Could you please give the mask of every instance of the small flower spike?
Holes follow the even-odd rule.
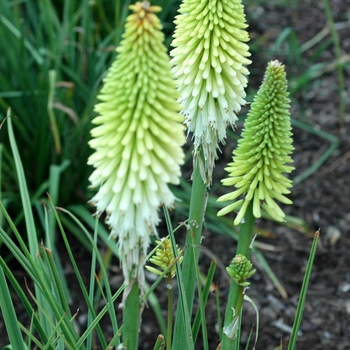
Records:
[[[171,241],[169,237],[168,237],[155,241],[158,245],[155,254],[150,260],[153,264],[160,267],[164,271],[161,271],[153,267],[146,265],[146,269],[155,274],[160,275],[171,265],[174,264],[170,271],[172,279],[176,275],[175,259],[173,254],[173,250],[171,245]],[[178,257],[179,255],[179,263],[181,264],[183,260],[183,256],[181,256],[182,250],[176,246],[177,252]]]
[[[295,168],[284,164],[293,162],[290,156],[293,150],[289,107],[290,109],[290,101],[288,96],[286,75],[284,66],[279,61],[271,61],[268,65],[263,82],[252,104],[242,132],[242,137],[238,142],[238,146],[233,152],[233,162],[229,164],[226,170],[229,174],[228,178],[221,180],[224,186],[235,186],[236,190],[220,197],[218,201],[236,200],[235,202],[220,210],[218,216],[224,215],[236,209],[240,208],[234,224],[239,225],[243,218],[249,203],[253,200],[253,215],[258,219],[261,215],[261,206],[274,219],[282,222],[286,216],[275,201],[276,199],[285,204],[292,204],[291,200],[283,195],[291,193],[288,188],[292,187],[292,181],[281,174],[290,172]],[[244,195],[244,199],[237,199],[240,195]]]
[[[245,256],[241,254],[237,254],[233,259],[229,267],[225,268],[227,272],[233,280],[239,285],[243,287],[247,287],[251,284],[250,283],[245,280],[249,278],[257,271],[255,269],[251,271],[252,265],[252,264]]]
[[[98,191],[91,201],[97,207],[97,216],[106,211],[107,215],[106,223],[110,225],[111,237],[117,238],[126,286],[136,280],[142,289],[144,279],[144,257],[150,242],[150,236],[156,234],[156,226],[159,222],[158,211],[161,205],[172,207],[175,199],[167,184],[178,184],[181,173],[180,166],[184,161],[184,154],[181,146],[185,143],[183,117],[179,114],[181,107],[178,102],[179,95],[172,74],[166,47],[162,44],[164,37],[161,31],[161,24],[155,13],[161,10],[158,6],[149,6],[148,0],[129,6],[134,13],[127,18],[123,39],[119,48],[117,57],[104,80],[104,85],[98,98],[101,102],[94,107],[98,115],[93,121],[94,127],[91,132],[92,138],[88,144],[95,150],[87,162],[95,168],[89,179],[92,185]]]
[[[245,66],[251,63],[249,59],[248,45],[244,43],[250,39],[245,29],[247,26],[241,0],[227,0],[223,1],[211,0],[184,0],[175,21],[176,27],[172,44],[175,48],[170,52],[174,65],[173,72],[178,80],[178,86],[181,93],[180,101],[184,109],[185,123],[188,129],[188,133],[192,132],[194,139],[194,155],[198,156],[199,149],[203,150],[206,165],[202,175],[204,182],[210,185],[215,160],[219,143],[225,144],[226,130],[228,126],[234,127],[237,117],[237,113],[245,103],[245,89],[249,72]]]

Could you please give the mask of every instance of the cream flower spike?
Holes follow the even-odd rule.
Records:
[[[225,145],[226,131],[227,127],[233,127],[237,119],[237,113],[246,102],[244,99],[246,95],[244,90],[247,85],[247,76],[250,72],[243,66],[250,64],[248,46],[245,42],[249,40],[243,7],[240,0],[184,0],[175,21],[176,27],[172,44],[175,48],[171,51],[172,61],[174,65],[173,72],[178,81],[178,87],[181,93],[180,102],[184,108],[182,112],[185,117],[185,123],[188,129],[188,133],[192,132],[194,139],[194,155],[197,156],[201,148],[204,155],[206,166],[202,171],[203,180],[210,185],[219,142]]]
[[[229,164],[226,170],[229,174],[228,178],[222,180],[223,185],[237,187],[234,191],[220,197],[218,201],[235,200],[231,204],[219,211],[219,216],[240,208],[237,216],[234,221],[234,225],[240,225],[249,204],[253,200],[253,215],[257,218],[261,217],[261,206],[275,221],[284,221],[285,215],[275,200],[279,201],[285,204],[292,204],[291,200],[284,195],[289,193],[293,182],[282,174],[289,173],[295,168],[286,164],[294,162],[289,155],[293,152],[290,116],[290,101],[288,96],[286,75],[284,67],[279,61],[270,61],[266,70],[263,82],[252,104],[242,132],[242,137],[238,142],[238,146],[233,152],[233,162]],[[244,199],[237,199],[242,195]]]
[[[93,121],[94,127],[91,132],[92,138],[88,144],[95,150],[87,162],[95,168],[89,179],[92,186],[98,191],[91,201],[97,208],[97,216],[106,211],[107,215],[106,221],[111,230],[111,237],[118,238],[119,251],[126,285],[130,287],[135,280],[142,286],[144,279],[144,257],[150,242],[151,235],[157,235],[155,226],[159,223],[158,210],[161,205],[172,207],[175,199],[167,184],[178,184],[181,175],[180,166],[184,161],[184,154],[181,146],[185,143],[183,117],[179,113],[181,107],[178,101],[179,95],[172,74],[166,47],[163,44],[163,36],[159,19],[154,13],[160,11],[159,7],[149,5],[148,1],[143,1],[129,7],[134,13],[127,18],[122,42],[117,50],[118,54],[104,81],[104,85],[98,97],[101,102],[94,107],[98,115]]]

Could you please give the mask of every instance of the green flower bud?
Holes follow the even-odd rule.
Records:
[[[252,264],[245,256],[241,254],[237,254],[233,259],[229,267],[226,268],[226,270],[232,279],[238,284],[243,287],[247,287],[251,284],[245,280],[252,276],[256,271],[255,269],[251,271],[252,265]]]
[[[194,154],[197,155],[199,149],[202,148],[206,163],[204,171],[205,175],[204,182],[210,183],[219,142],[225,143],[227,126],[233,126],[237,118],[236,114],[246,102],[244,89],[247,85],[247,76],[250,72],[243,66],[250,64],[248,46],[245,42],[249,40],[243,7],[240,0],[221,1],[211,0],[184,0],[175,21],[176,27],[172,44],[176,48],[171,51],[172,61],[175,65],[173,72],[177,78],[181,97],[180,101],[182,105],[188,132],[192,132],[194,137]]]
[[[172,277],[174,277],[176,273],[175,260],[173,253],[173,250],[171,245],[171,241],[169,237],[166,237],[156,241],[158,247],[155,253],[150,260],[153,264],[160,267],[164,271],[161,271],[150,266],[145,266],[147,270],[156,274],[161,275],[167,268],[173,264],[173,266],[170,271]],[[181,256],[182,250],[176,246],[177,251],[177,255],[180,256],[179,263],[181,264],[183,260],[183,256]]]
[[[104,85],[98,98],[101,102],[94,106],[99,115],[93,120],[94,127],[91,132],[92,138],[88,144],[95,150],[87,162],[95,168],[89,179],[93,187],[99,190],[91,201],[97,208],[97,215],[107,211],[107,223],[111,226],[111,237],[118,237],[119,250],[126,284],[136,277],[141,287],[144,279],[143,260],[150,242],[150,236],[156,233],[156,226],[159,221],[158,210],[161,205],[172,207],[175,199],[167,184],[178,184],[181,173],[180,166],[184,161],[184,154],[181,146],[185,143],[183,118],[179,113],[181,107],[177,101],[179,96],[172,74],[166,47],[162,44],[164,37],[161,31],[161,24],[154,12],[158,12],[160,8],[143,1],[129,7],[134,13],[127,18],[122,42],[117,50],[118,54],[104,81]]]
[[[229,164],[226,170],[229,174],[228,178],[221,180],[224,186],[235,186],[236,190],[220,197],[218,201],[236,200],[218,212],[219,217],[241,207],[233,224],[239,225],[243,218],[249,203],[253,200],[253,215],[258,219],[261,215],[261,206],[273,219],[283,222],[285,215],[275,201],[276,200],[288,205],[293,202],[284,195],[291,192],[287,189],[292,187],[292,181],[284,176],[283,173],[289,173],[295,168],[285,164],[293,162],[290,156],[293,150],[289,107],[290,109],[290,101],[288,97],[286,76],[284,66],[277,61],[272,61],[268,65],[263,82],[252,104],[242,132],[242,137],[238,142],[238,146],[233,152],[233,162]],[[243,194],[244,199],[237,200]]]

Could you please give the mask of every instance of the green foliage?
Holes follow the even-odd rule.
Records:
[[[5,218],[15,237],[16,241],[11,238],[10,234],[0,227],[0,239],[7,247],[27,274],[30,279],[29,283],[33,283],[34,289],[28,286],[29,294],[25,293],[5,261],[0,257],[0,279],[2,280],[0,297],[5,324],[8,330],[11,343],[17,349],[31,348],[23,346],[23,339],[19,332],[19,328],[25,333],[29,343],[33,342],[40,348],[45,346],[46,349],[60,349],[91,348],[92,335],[95,331],[103,349],[108,345],[99,323],[102,317],[108,312],[114,332],[117,335],[118,328],[115,311],[111,306],[122,291],[122,287],[112,296],[106,272],[101,255],[97,248],[97,224],[94,233],[94,240],[82,224],[78,222],[72,214],[66,212],[79,226],[93,251],[91,264],[90,291],[87,290],[72,251],[66,234],[62,226],[60,218],[52,202],[50,203],[51,213],[57,223],[66,246],[67,251],[88,310],[88,323],[86,331],[80,336],[74,326],[74,320],[77,314],[72,314],[68,305],[69,297],[63,283],[64,277],[59,269],[58,256],[42,244],[38,245],[38,233],[33,220],[33,214],[21,161],[14,136],[11,119],[8,118],[9,134],[12,149],[16,164],[18,183],[21,193],[22,204],[25,215],[26,232],[29,250],[22,234],[18,230],[2,202],[0,202],[0,207]],[[29,330],[19,323],[13,309],[13,305],[9,300],[9,291],[5,277],[5,275],[20,299],[32,323]],[[98,314],[94,306],[96,293],[99,289],[95,287],[95,271],[96,261],[99,265],[102,273],[103,288],[106,300],[106,305]],[[46,240],[49,241],[48,220],[46,220],[47,224],[46,230],[47,234]],[[112,343],[118,345],[119,339],[115,338]]]

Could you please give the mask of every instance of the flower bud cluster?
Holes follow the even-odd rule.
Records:
[[[251,284],[250,283],[245,280],[247,279],[253,275],[256,271],[255,269],[251,271],[252,265],[252,264],[245,256],[241,254],[237,254],[233,259],[230,265],[226,269],[226,270],[233,280],[238,284],[243,287],[247,287]]]
[[[175,260],[172,247],[170,238],[166,237],[156,241],[158,245],[155,254],[150,258],[150,262],[151,262],[155,265],[160,267],[163,271],[157,269],[146,265],[146,269],[158,275],[160,275],[172,265],[173,265],[170,271],[172,277],[174,277],[176,273]],[[179,263],[181,264],[183,260],[182,250],[176,246],[177,254],[179,257]]]

